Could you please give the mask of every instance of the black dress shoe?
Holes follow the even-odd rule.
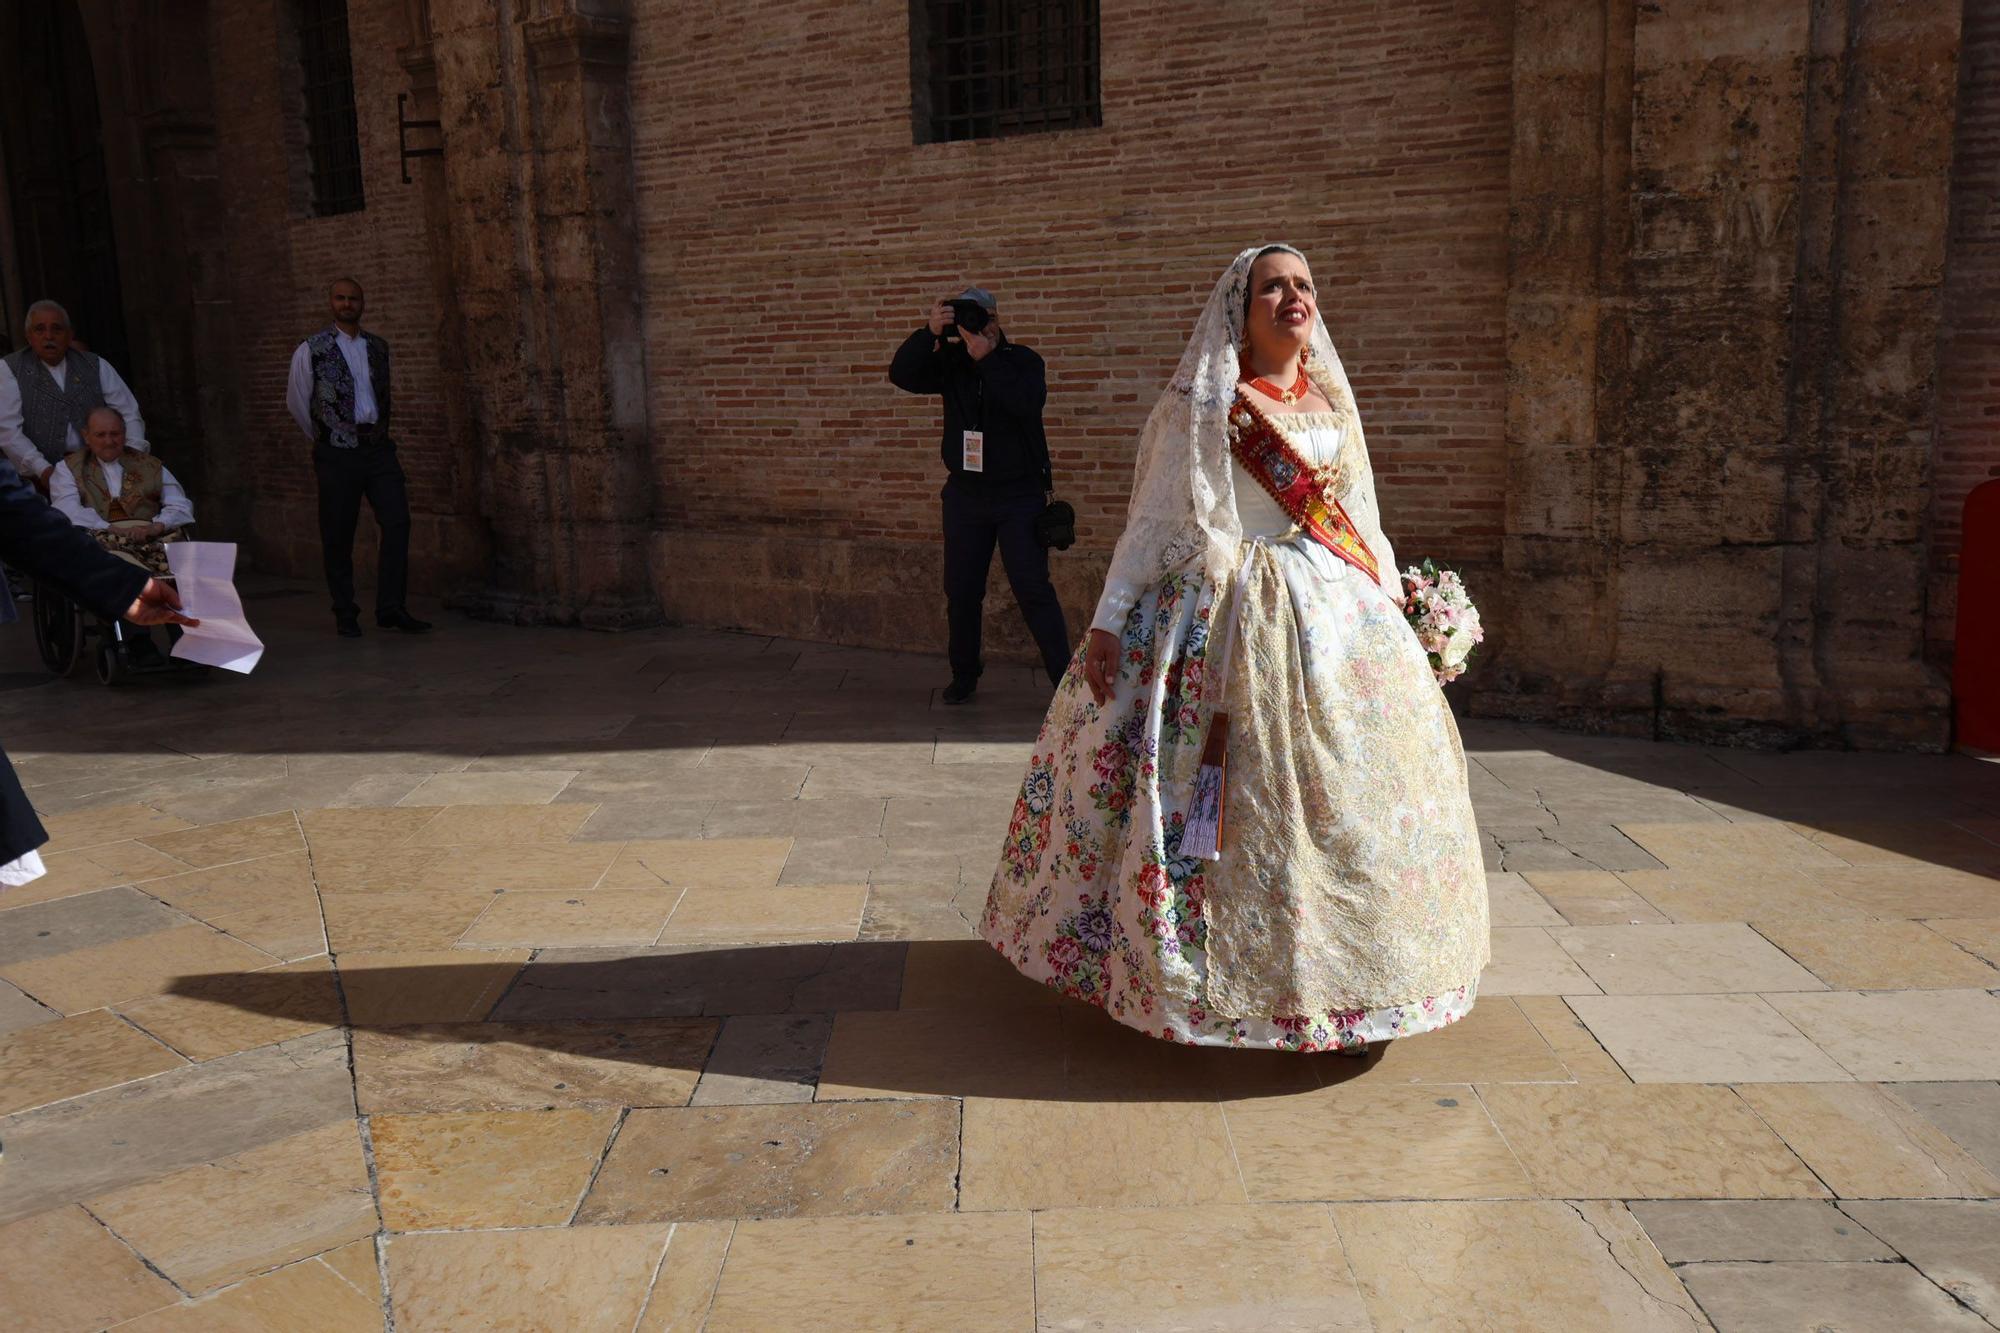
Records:
[[[357,638],[362,636],[362,629],[357,615],[336,615],[336,632],[340,637]]]
[[[971,700],[977,688],[977,677],[955,677],[942,692],[941,699],[946,705],[956,705],[963,704]]]
[[[413,617],[406,610],[400,609],[378,613],[376,617],[378,627],[386,629],[395,629],[410,633],[421,633],[429,631],[432,627],[431,623]]]

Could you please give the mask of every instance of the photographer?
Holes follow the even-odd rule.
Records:
[[[941,696],[948,705],[970,700],[980,676],[983,598],[996,543],[1010,584],[1052,683],[1060,681],[1072,649],[1063,612],[1049,578],[1047,554],[1035,526],[1054,483],[1041,415],[1046,397],[1044,363],[1033,350],[1008,340],[997,320],[997,304],[991,293],[974,286],[954,298],[939,299],[925,324],[897,349],[888,375],[904,391],[943,397],[942,459],[950,475],[941,494],[952,680]]]

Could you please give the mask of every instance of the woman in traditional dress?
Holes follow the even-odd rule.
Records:
[[[1221,277],[1141,438],[1127,526],[1117,546],[1087,646],[1062,681],[1038,738],[983,917],[984,937],[1022,972],[1156,1037],[1193,1044],[1347,1051],[1450,1023],[1470,1011],[1489,948],[1485,881],[1459,735],[1429,662],[1402,612],[1403,587],[1379,518],[1369,460],[1349,385],[1319,316],[1309,268],[1298,250],[1274,245],[1243,251]]]

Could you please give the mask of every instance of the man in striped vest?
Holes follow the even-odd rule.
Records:
[[[126,447],[145,454],[149,449],[137,399],[108,361],[73,344],[73,331],[67,311],[53,300],[39,300],[29,307],[24,326],[27,345],[0,360],[0,449],[22,475],[46,495],[54,469],[70,454],[84,448],[85,421],[92,410],[107,406],[117,411],[125,423]]]
[[[353,545],[364,497],[368,502],[381,532],[375,616],[379,627],[419,634],[432,626],[410,614],[405,605],[411,520],[405,478],[388,430],[391,401],[390,354],[386,341],[360,327],[365,298],[358,282],[346,277],[332,284],[329,297],[334,323],[299,344],[292,359],[287,394],[288,410],[313,445],[324,566],[338,635],[357,638],[362,634],[353,580]]]

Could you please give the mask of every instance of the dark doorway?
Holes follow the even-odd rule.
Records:
[[[133,375],[119,281],[93,62],[76,0],[0,0],[0,97],[0,143],[4,146],[20,291],[3,293],[7,316],[0,346],[19,346],[18,315],[29,301],[50,297],[68,308],[77,336],[129,377]]]

